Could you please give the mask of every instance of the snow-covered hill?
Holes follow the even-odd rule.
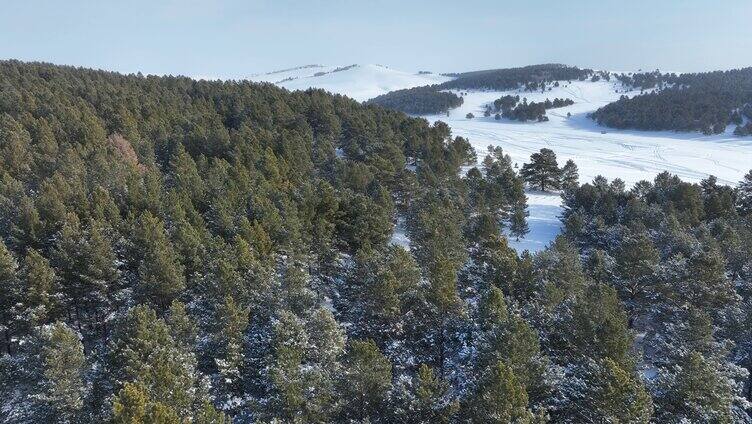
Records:
[[[568,159],[573,159],[579,167],[581,182],[588,182],[599,174],[609,179],[620,178],[629,186],[640,180],[651,180],[660,172],[669,171],[688,181],[699,181],[712,173],[724,184],[736,184],[752,166],[752,138],[739,138],[732,135],[730,127],[725,134],[710,136],[693,133],[622,131],[598,126],[586,116],[598,108],[616,100],[623,94],[636,95],[636,91],[625,93],[619,82],[597,81],[560,82],[560,86],[544,93],[519,90],[507,91],[454,91],[464,96],[464,104],[447,115],[425,116],[431,121],[442,120],[450,125],[454,134],[468,138],[482,159],[488,145],[501,146],[519,166],[528,161],[531,154],[545,147],[552,149],[562,164]],[[444,82],[451,79],[440,75],[398,71],[379,65],[355,65],[342,67],[311,65],[252,77],[255,81],[269,81],[291,90],[315,87],[363,101],[394,90]],[[518,249],[541,250],[560,232],[560,198],[555,194],[528,192],[531,231],[525,239],[511,243]],[[548,111],[549,122],[523,123],[483,116],[485,105],[506,94],[515,94],[533,101],[566,97],[575,101],[573,105]],[[409,241],[398,233],[395,242],[404,244]],[[468,113],[474,113],[475,119],[466,119]]]
[[[368,65],[332,66],[312,65],[252,76],[250,80],[271,82],[290,90],[304,90],[312,87],[326,90],[333,93],[346,95],[358,101],[364,101],[395,90],[440,83],[452,79],[441,75],[401,71],[378,65]]]
[[[501,92],[465,91],[464,104],[447,115],[427,116],[430,121],[441,120],[449,124],[454,134],[468,138],[482,159],[488,145],[501,146],[518,166],[528,161],[531,154],[543,148],[553,149],[561,165],[568,159],[573,159],[579,167],[580,183],[592,181],[595,176],[602,175],[609,179],[620,178],[629,186],[641,180],[652,180],[659,172],[668,171],[687,181],[699,181],[712,173],[724,184],[736,184],[752,166],[752,137],[741,138],[731,135],[733,127],[729,127],[724,135],[705,136],[699,133],[654,132],[628,130],[617,130],[598,126],[587,114],[619,98],[625,89],[615,82],[576,81],[569,84],[565,82],[549,91],[532,93],[520,90]],[[523,123],[483,116],[485,105],[506,94],[514,94],[532,101],[559,98],[571,98],[576,104],[562,108],[547,110],[548,122]],[[559,233],[560,198],[556,195],[537,193],[528,193],[531,232],[525,239],[513,244],[519,249],[540,250]],[[467,113],[474,113],[475,119],[466,119]],[[631,97],[639,92],[625,93]]]
[[[579,166],[581,181],[590,181],[597,175],[624,180],[628,186],[640,180],[653,178],[658,172],[669,171],[688,181],[698,181],[713,173],[723,183],[735,185],[752,166],[752,139],[733,136],[731,125],[725,134],[706,136],[699,133],[680,133],[665,131],[616,130],[599,126],[587,117],[588,113],[619,98],[623,94],[623,88],[612,82],[582,82],[576,81],[545,92],[508,91],[504,92],[467,92],[462,106],[445,115],[428,116],[429,120],[441,120],[448,123],[455,134],[467,137],[481,156],[488,145],[500,145],[520,166],[529,160],[530,154],[545,147],[555,150],[560,163],[572,158]],[[521,123],[504,119],[498,121],[492,117],[483,117],[483,106],[508,93],[533,101],[558,98],[571,98],[576,104],[546,111],[550,121]],[[474,113],[475,119],[466,119],[466,113]],[[639,92],[625,93],[631,96]]]

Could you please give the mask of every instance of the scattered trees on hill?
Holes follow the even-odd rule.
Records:
[[[497,112],[501,111],[502,112],[507,113],[510,111],[519,103],[520,99],[519,95],[515,96],[510,95],[506,95],[498,99],[494,100],[493,105],[494,103],[494,110]]]
[[[571,99],[562,99],[556,98],[551,102],[548,98],[543,102],[527,102],[527,98],[521,101],[519,96],[506,95],[494,101],[493,105],[496,112],[501,112],[501,116],[510,119],[517,120],[523,122],[530,120],[536,120],[540,122],[548,121],[546,114],[547,109],[563,107],[575,104]],[[487,113],[490,115],[490,106]]]
[[[394,91],[370,100],[366,104],[375,104],[412,114],[437,114],[462,105],[463,99],[448,90],[489,89],[501,91],[523,87],[529,91],[544,91],[556,82],[562,80],[585,80],[593,71],[559,64],[543,64],[517,68],[487,70],[463,73],[445,74],[456,78],[441,84],[418,87]],[[532,119],[537,119],[537,113]]]

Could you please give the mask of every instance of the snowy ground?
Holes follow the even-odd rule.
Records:
[[[519,252],[526,250],[534,252],[544,249],[548,244],[552,240],[560,233],[561,227],[561,222],[559,218],[561,210],[561,200],[558,194],[535,192],[531,191],[527,193],[528,203],[528,210],[530,214],[528,218],[528,223],[530,231],[525,237],[518,240],[509,235],[509,245]]]
[[[403,217],[399,217],[390,241],[393,245],[401,246],[406,249],[409,249],[410,240],[406,233],[405,221]]]
[[[304,90],[311,87],[324,89],[333,93],[346,95],[358,101],[364,101],[392,91],[401,89],[442,83],[451,79],[437,74],[420,74],[416,72],[406,72],[392,69],[384,66],[370,64],[338,67],[328,66],[310,65],[306,67],[253,76],[249,79],[256,81],[267,81],[291,90]]]
[[[454,134],[468,138],[482,159],[488,145],[501,146],[518,166],[528,161],[531,154],[545,147],[554,150],[561,164],[572,158],[579,167],[580,183],[590,181],[598,174],[610,179],[621,178],[629,186],[640,180],[651,179],[660,172],[669,171],[688,181],[698,181],[713,173],[724,184],[736,184],[752,166],[752,137],[742,138],[733,136],[731,127],[722,135],[706,136],[696,133],[621,131],[598,126],[586,115],[624,95],[624,88],[615,82],[563,81],[551,91],[533,93],[520,90],[500,92],[462,90],[465,104],[446,115],[425,116],[429,121],[442,120],[450,125]],[[269,81],[291,90],[318,87],[363,101],[394,90],[444,82],[450,78],[439,75],[400,71],[377,65],[359,65],[334,72],[339,67],[315,65],[277,72],[253,76],[252,80]],[[530,233],[523,239],[509,241],[517,250],[542,250],[559,232],[560,199],[557,195],[529,192],[528,196]],[[506,94],[514,94],[532,101],[558,98],[571,98],[575,105],[547,111],[550,122],[522,123],[482,116],[485,105]],[[393,242],[405,246],[409,243],[402,223],[398,223]],[[474,113],[475,119],[465,119],[466,113]],[[633,91],[626,94],[632,96],[639,92]]]
[[[554,150],[561,165],[568,159],[573,159],[579,167],[580,183],[591,181],[596,175],[603,175],[609,179],[620,178],[629,186],[640,180],[651,179],[657,174],[666,170],[688,181],[699,181],[712,173],[724,184],[736,184],[752,166],[752,138],[739,138],[731,134],[732,126],[723,135],[707,136],[696,133],[622,131],[598,126],[585,115],[619,98],[625,90],[614,82],[576,82],[564,83],[550,91],[533,93],[523,91],[489,92],[466,91],[463,105],[446,115],[426,116],[430,121],[441,120],[449,124],[454,134],[468,138],[482,159],[488,145],[501,146],[518,166],[528,161],[531,154],[545,147]],[[506,94],[514,94],[532,101],[558,98],[570,98],[576,102],[572,106],[546,111],[551,121],[540,123],[523,123],[483,116],[485,105]],[[530,235],[518,242],[510,240],[515,249],[536,251],[545,247],[559,232],[559,196],[536,193],[528,193]],[[474,113],[475,119],[466,119],[466,113]],[[629,92],[630,97],[638,92]]]

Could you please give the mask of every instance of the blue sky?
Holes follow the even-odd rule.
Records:
[[[0,5],[0,59],[37,60],[127,72],[237,78],[260,72],[313,63],[336,65],[375,63],[406,70],[459,71],[550,62],[613,70],[651,69],[695,71],[752,66],[752,0],[623,0],[511,1],[342,0],[158,1],[4,0]]]

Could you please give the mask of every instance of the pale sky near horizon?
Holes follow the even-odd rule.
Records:
[[[0,58],[40,61],[118,71],[228,78],[241,78],[257,73],[308,64],[342,65],[376,63],[407,71],[428,70],[439,72],[453,72],[554,62],[606,70],[659,69],[669,71],[699,71],[752,66],[752,0],[601,0],[535,1],[349,0],[268,0],[106,1],[0,0]]]

